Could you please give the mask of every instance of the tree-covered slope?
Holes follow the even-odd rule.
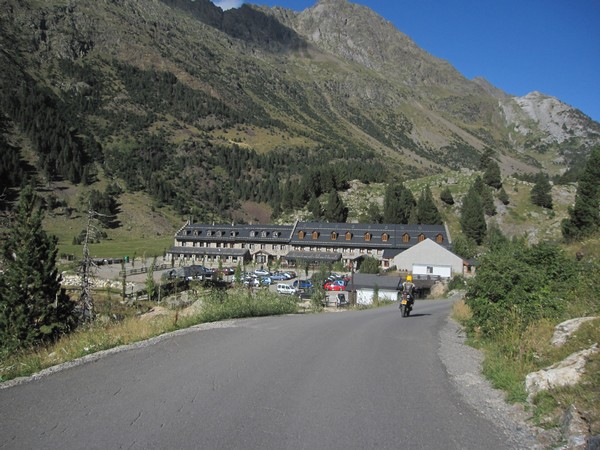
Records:
[[[514,132],[516,122],[524,121],[518,102],[479,81],[467,80],[451,66],[418,48],[409,38],[368,9],[342,0],[325,0],[300,13],[248,5],[224,12],[207,0],[125,0],[121,2],[2,0],[0,22],[0,91],[1,144],[7,149],[0,170],[17,174],[9,184],[16,187],[27,175],[46,185],[61,180],[91,185],[105,176],[129,191],[149,192],[158,204],[171,204],[181,213],[191,213],[208,218],[230,218],[244,201],[264,202],[276,211],[289,206],[286,190],[294,189],[293,205],[302,206],[322,190],[342,189],[354,178],[368,183],[392,180],[401,172],[416,176],[449,169],[476,168],[483,152],[492,153],[506,172],[539,170],[558,171],[552,162],[561,150],[569,156],[566,164],[576,164],[594,142],[595,135],[575,136],[566,143],[548,140],[542,127],[522,136]],[[320,182],[311,186],[309,181],[317,172]],[[595,132],[595,122],[587,122],[587,128]]]

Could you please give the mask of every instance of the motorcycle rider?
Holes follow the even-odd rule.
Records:
[[[412,275],[408,274],[410,275],[407,275],[405,283],[403,283],[403,285],[402,290],[404,296],[405,294],[407,298],[411,307],[414,303],[414,296],[416,287],[414,283],[412,281]]]

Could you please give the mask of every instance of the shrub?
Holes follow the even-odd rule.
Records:
[[[529,247],[522,241],[514,241],[502,247],[497,247],[482,257],[478,275],[469,285],[467,293],[467,303],[473,311],[473,317],[469,323],[471,330],[477,329],[485,336],[494,336],[512,326],[524,330],[532,321],[547,317],[560,317],[565,308],[565,296],[570,292],[575,268],[574,262],[568,260],[560,248],[547,244],[541,244]],[[510,317],[517,315],[520,319],[517,325]]]
[[[287,296],[283,296],[267,290],[260,290],[254,295],[246,289],[241,288],[232,290],[228,292],[215,290],[206,299],[201,312],[200,317],[202,322],[212,322],[223,320],[246,317],[253,317],[283,314],[289,314],[297,312],[297,306],[294,298]]]

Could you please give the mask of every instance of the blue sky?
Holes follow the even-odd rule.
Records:
[[[600,121],[600,0],[508,0],[500,1],[478,0],[354,0],[351,2],[367,6],[391,22],[426,51],[449,62],[467,78],[482,76],[499,88],[510,94],[521,96],[533,91],[543,92],[579,109],[596,121]],[[246,2],[239,0],[213,1],[223,8],[239,7],[243,2],[288,8],[299,11],[316,4],[316,0],[261,0]]]

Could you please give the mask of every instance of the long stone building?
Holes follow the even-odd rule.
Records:
[[[377,258],[384,269],[394,265],[394,258],[406,250],[428,239],[448,250],[452,248],[449,233],[445,225],[373,224],[305,222],[299,221],[292,225],[273,225],[199,224],[188,221],[176,234],[174,245],[168,252],[175,261],[183,265],[192,264],[214,264],[220,261],[224,265],[236,265],[240,263],[252,263],[266,266],[278,262],[282,265],[294,265],[301,261],[307,261],[312,264],[341,262],[347,268],[358,267],[362,259],[369,256]]]

